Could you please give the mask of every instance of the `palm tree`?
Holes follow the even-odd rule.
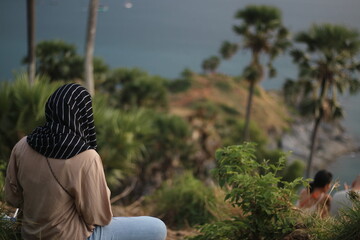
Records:
[[[97,16],[99,1],[100,0],[90,0],[89,5],[88,11],[89,11],[88,17],[87,28],[86,44],[85,55],[84,70],[85,68],[84,78],[85,76],[85,82],[88,90],[91,95],[94,95],[95,91],[94,86],[93,63],[94,48],[95,40],[96,28]]]
[[[291,52],[294,62],[298,64],[299,68],[299,78],[304,86],[307,86],[307,90],[303,91],[304,95],[304,100],[301,105],[304,113],[310,113],[314,120],[314,126],[311,135],[310,150],[305,177],[309,177],[313,158],[316,147],[316,141],[319,125],[324,120],[331,121],[343,117],[342,109],[337,99],[338,93],[342,94],[347,91],[352,94],[358,91],[360,83],[356,75],[360,70],[360,64],[355,58],[360,51],[360,43],[359,32],[340,25],[322,24],[324,25],[313,25],[309,30],[298,33],[295,38],[295,42],[305,44],[306,49],[295,49]]]
[[[35,73],[36,69],[35,62],[35,0],[27,0],[27,31],[28,39],[27,37],[28,48],[28,52],[27,56],[28,60],[28,70],[29,80],[30,84],[34,84],[35,78]]]
[[[276,72],[272,65],[272,61],[275,57],[289,46],[288,33],[287,29],[282,24],[282,20],[281,11],[275,7],[263,5],[250,5],[236,12],[235,18],[241,21],[241,25],[235,25],[233,29],[235,33],[242,37],[242,43],[240,48],[245,49],[250,51],[252,56],[250,62],[247,67],[245,67],[243,74],[245,78],[249,83],[249,92],[246,110],[245,125],[243,135],[243,140],[249,140],[249,126],[253,95],[255,87],[264,77],[264,66],[261,62],[261,55],[269,55],[268,68],[270,77],[275,76]],[[226,41],[223,44],[220,51],[222,55],[225,59],[229,59],[234,55],[238,48],[238,45]]]
[[[206,75],[207,72],[214,73],[215,73],[220,64],[220,60],[219,57],[215,56],[211,56],[203,61],[202,66],[203,70]]]

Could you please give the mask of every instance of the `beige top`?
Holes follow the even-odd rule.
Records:
[[[68,195],[55,179],[44,156],[33,150],[26,142],[26,137],[24,137],[14,147],[11,155],[7,171],[5,190],[5,197],[7,202],[11,205],[23,210],[22,227],[22,235],[25,240],[39,239],[44,240],[68,239],[79,240],[84,240],[91,235],[95,225],[103,226],[109,224],[112,218],[112,214],[110,200],[110,191],[107,186],[101,159],[95,150],[87,150],[67,160],[55,159],[48,158],[50,165],[59,181],[72,196]]]

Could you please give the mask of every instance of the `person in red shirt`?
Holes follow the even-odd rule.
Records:
[[[311,213],[318,213],[321,217],[325,217],[329,215],[330,206],[331,202],[331,197],[328,193],[332,179],[332,173],[325,170],[319,170],[314,177],[314,181],[309,184],[309,188],[301,190],[298,203],[298,207],[306,212]]]

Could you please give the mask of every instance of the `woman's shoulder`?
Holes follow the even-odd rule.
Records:
[[[86,168],[91,166],[100,164],[102,162],[101,159],[100,155],[98,154],[96,150],[92,149],[89,149],[80,153],[73,157],[73,160],[75,160],[75,162],[82,162],[83,167],[85,167]]]

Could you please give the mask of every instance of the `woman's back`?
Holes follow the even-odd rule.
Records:
[[[96,151],[92,150],[85,151],[67,160],[50,159],[48,164],[47,158],[33,150],[23,137],[14,148],[10,161],[7,174],[6,193],[6,198],[8,202],[23,209],[23,223],[22,232],[24,239],[85,239],[91,235],[94,221],[100,225],[105,225],[109,223],[112,216],[109,198],[109,194],[103,174],[96,173],[101,166],[101,161]],[[92,209],[98,206],[102,212],[97,215]],[[69,193],[69,194],[62,188],[55,178],[54,175],[63,186]],[[95,179],[89,181],[89,177],[94,178],[95,174]],[[92,181],[96,181],[92,187]],[[103,196],[100,200],[97,196]],[[86,221],[90,225],[85,225]],[[100,193],[102,190],[105,194]],[[100,168],[100,173],[103,172]],[[96,191],[96,194],[91,192]]]

